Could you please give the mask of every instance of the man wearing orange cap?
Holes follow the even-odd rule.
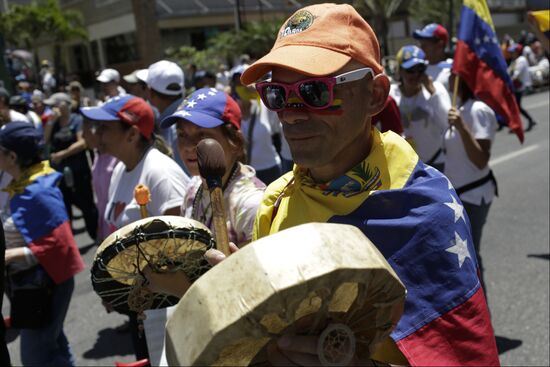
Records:
[[[249,67],[241,77],[243,84],[252,84],[271,72],[272,78],[255,84],[265,106],[278,113],[295,163],[294,169],[271,184],[267,189],[255,223],[254,238],[259,238],[307,222],[330,222],[356,225],[377,246],[407,288],[407,298],[403,315],[387,340],[373,353],[357,343],[355,363],[366,364],[367,358],[393,364],[428,365],[499,365],[494,335],[486,303],[477,273],[478,267],[467,217],[454,189],[445,176],[422,162],[407,142],[391,131],[382,134],[371,125],[371,117],[384,108],[390,83],[381,66],[378,41],[370,26],[350,5],[318,4],[298,10],[281,27],[272,50]],[[292,365],[320,365],[317,352],[318,336],[286,334],[267,348],[272,364]]]

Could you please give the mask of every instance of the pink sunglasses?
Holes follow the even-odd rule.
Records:
[[[368,75],[374,75],[372,68],[365,67],[360,69],[355,70],[331,77],[318,77],[301,80],[291,84],[272,82],[269,81],[257,83],[256,88],[263,102],[268,109],[277,112],[281,111],[288,107],[288,100],[290,92],[294,92],[303,102],[309,109],[317,110],[326,109],[332,105],[334,96],[334,86],[362,79]]]

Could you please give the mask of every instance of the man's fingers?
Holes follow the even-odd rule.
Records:
[[[229,245],[230,253],[234,253],[240,249],[232,242],[229,242]]]
[[[216,265],[225,259],[226,257],[221,251],[214,249],[209,249],[205,254],[204,256],[207,261],[211,266],[215,266]]]
[[[214,266],[222,261],[227,257],[220,251],[215,249],[211,249],[207,251],[206,252],[204,256],[210,265]],[[229,242],[229,245],[230,253],[234,253],[238,251],[239,249],[233,242]]]

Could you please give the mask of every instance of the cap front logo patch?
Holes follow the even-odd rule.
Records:
[[[305,10],[301,10],[296,13],[289,19],[284,28],[279,35],[280,38],[286,37],[286,36],[299,33],[309,28],[314,21],[314,17],[309,11]]]

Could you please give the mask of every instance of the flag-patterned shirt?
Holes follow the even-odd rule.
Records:
[[[488,311],[477,273],[478,267],[466,213],[451,184],[443,174],[421,162],[408,143],[393,132],[381,133],[373,128],[373,146],[367,158],[344,175],[322,185],[316,184],[299,166],[269,186],[256,218],[254,238],[259,238],[306,222],[326,222],[352,224],[358,227],[380,250],[408,289],[404,315],[390,336],[411,365],[498,365],[498,354]],[[395,359],[386,362],[398,363]]]

